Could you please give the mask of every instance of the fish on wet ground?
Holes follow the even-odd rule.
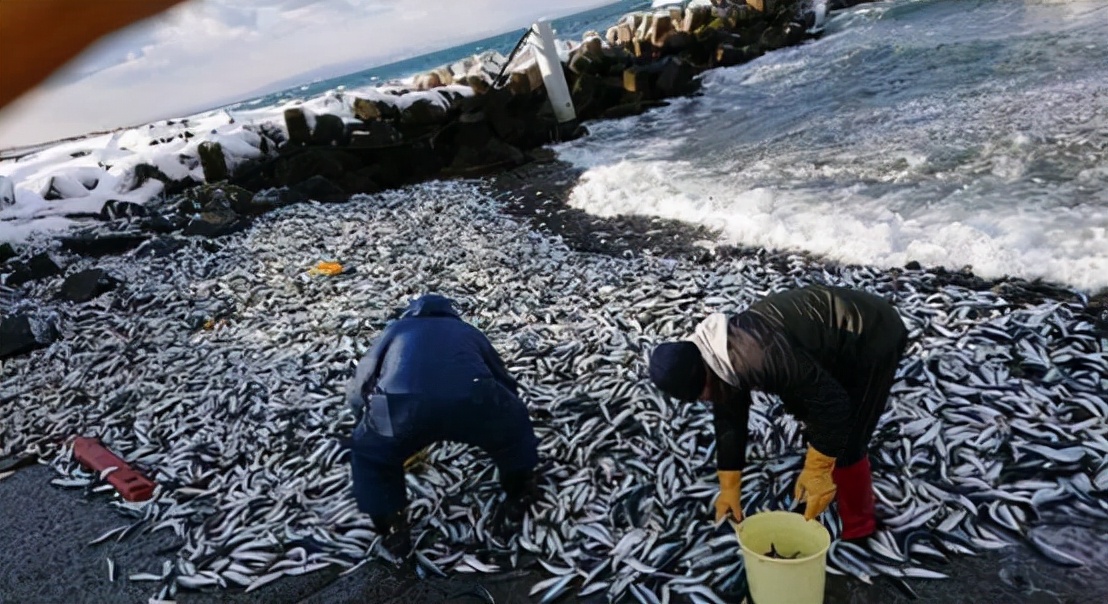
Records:
[[[410,296],[432,290],[453,295],[499,349],[531,410],[542,458],[541,498],[513,531],[491,525],[501,494],[491,462],[472,449],[451,442],[430,449],[420,473],[406,476],[418,568],[429,576],[529,568],[545,573],[534,594],[550,601],[567,594],[647,601],[719,601],[744,590],[741,558],[731,528],[716,529],[708,512],[715,492],[712,417],[701,404],[678,404],[661,396],[646,380],[645,363],[654,344],[680,336],[709,312],[738,310],[767,293],[818,282],[872,290],[896,303],[912,339],[871,449],[875,492],[884,525],[864,548],[836,541],[828,552],[829,570],[859,578],[941,578],[942,561],[1023,542],[1060,564],[1082,563],[1029,530],[1049,516],[1108,519],[1108,340],[1096,329],[1080,292],[1057,299],[955,285],[931,272],[831,266],[800,254],[766,252],[693,261],[639,255],[615,256],[580,253],[505,216],[478,184],[450,181],[391,191],[337,205],[287,207],[260,218],[251,229],[214,242],[192,242],[160,258],[103,257],[94,262],[124,282],[119,288],[84,304],[61,303],[49,296],[57,278],[29,284],[22,302],[55,315],[63,337],[47,348],[5,362],[0,372],[0,455],[35,454],[58,472],[57,487],[95,491],[99,477],[82,471],[65,439],[75,433],[96,436],[160,483],[150,503],[110,502],[128,522],[93,540],[97,544],[146,532],[172,533],[180,544],[127,577],[152,583],[155,597],[170,598],[185,589],[258,589],[281,579],[334,567],[349,570],[382,551],[379,537],[349,496],[346,438],[353,426],[341,392],[362,352]],[[745,513],[790,508],[792,486],[802,464],[802,427],[772,398],[757,395],[750,417],[750,448],[743,486]],[[338,258],[357,272],[325,278],[308,274],[308,257]],[[838,523],[833,507],[822,519],[835,535]],[[77,269],[95,261],[72,259]]]

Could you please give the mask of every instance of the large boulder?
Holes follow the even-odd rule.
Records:
[[[212,190],[210,195],[197,198],[206,200],[200,212],[192,215],[184,230],[183,234],[213,238],[237,232],[245,229],[249,223],[248,219],[239,215],[232,207],[237,204],[249,203],[252,195],[243,199],[240,193],[238,200],[225,192],[217,190]],[[197,195],[205,195],[202,191]]]
[[[180,180],[174,180],[168,176],[157,167],[151,164],[142,163],[135,166],[131,173],[130,185],[127,190],[136,189],[150,180],[158,180],[164,184],[163,193],[167,195],[176,195],[192,187],[202,184],[191,177],[187,176]]]
[[[403,137],[399,131],[390,123],[383,121],[371,121],[362,123],[347,124],[347,137],[349,141],[349,146],[353,148],[379,148],[390,147],[402,143]]]
[[[653,64],[633,66],[624,70],[622,78],[623,87],[626,92],[639,94],[646,98],[653,98],[655,94],[655,85],[658,75],[658,67]]]
[[[528,126],[528,121],[533,112],[526,100],[515,96],[506,88],[502,88],[491,91],[483,97],[485,101],[480,110],[495,134],[507,143],[517,146],[526,146],[525,140],[527,136]],[[463,113],[462,118],[467,115]]]
[[[140,204],[132,202],[113,199],[110,199],[103,205],[99,214],[100,219],[107,221],[123,218],[135,218],[148,216],[149,212],[146,207]]]
[[[379,192],[382,188],[375,180],[378,171],[371,167],[367,167],[351,172],[346,172],[341,178],[338,184],[347,194],[369,194]]]
[[[93,299],[119,286],[119,281],[109,275],[102,269],[89,269],[69,275],[64,281],[58,294],[59,298],[74,302],[85,302]]]
[[[322,147],[305,148],[281,159],[276,169],[276,177],[278,184],[288,186],[295,185],[314,176],[319,176],[332,181],[338,180],[345,171],[360,169],[364,165],[355,157],[341,149]]]
[[[247,207],[254,194],[241,187],[224,182],[220,182],[193,187],[187,191],[178,206],[178,211],[184,214],[193,214],[200,211],[212,211],[212,208],[220,209],[224,207],[234,210],[239,207]]]
[[[184,247],[188,243],[184,240],[179,238],[167,236],[160,236],[150,239],[133,251],[133,257],[137,258],[156,257],[163,257],[171,254]]]
[[[365,164],[372,168],[372,179],[383,187],[390,188],[409,183],[417,182],[434,177],[451,157],[449,150],[433,143],[431,138],[423,138],[386,150],[371,153]]]
[[[228,168],[221,144],[217,142],[208,141],[200,143],[198,147],[198,153],[204,176],[206,182],[210,183],[214,183],[227,180],[229,176]]]
[[[667,97],[684,95],[694,91],[697,87],[695,77],[698,71],[695,67],[677,57],[668,57],[661,62],[662,67],[655,83],[656,90],[663,97]]]
[[[513,95],[526,95],[541,90],[544,86],[540,67],[537,61],[532,60],[524,66],[517,69],[509,73],[507,87]]]
[[[58,335],[55,327],[51,323],[37,330],[29,315],[18,313],[4,317],[0,321],[0,360],[26,353],[46,345],[57,339]]]
[[[6,285],[15,287],[26,283],[62,273],[61,269],[45,251],[33,256],[25,262],[12,262],[11,266],[13,270],[6,280]]]
[[[620,80],[588,74],[581,74],[577,79],[571,92],[575,110],[578,119],[583,120],[592,119],[601,115],[608,109],[621,103],[624,92]]]
[[[780,0],[745,0],[745,3],[751,10],[763,13],[768,13],[776,11],[781,3]]]
[[[16,200],[14,190],[14,184],[10,177],[6,176],[0,175],[0,209],[14,205]]]
[[[5,242],[5,243],[0,244],[0,263],[4,263],[8,260],[17,256],[17,253],[14,248],[10,243]]]
[[[695,33],[697,30],[706,25],[711,21],[712,7],[703,5],[689,7],[684,14],[684,19],[678,27],[679,30],[688,33]]]
[[[399,118],[400,112],[397,106],[393,103],[382,100],[371,100],[359,98],[354,98],[353,103],[354,116],[359,119],[367,122],[383,120],[394,120]]]
[[[437,102],[433,100],[424,98],[413,100],[401,113],[400,123],[421,126],[440,124],[446,120],[447,113],[447,109]]]
[[[284,119],[288,135],[287,144],[291,146],[302,146],[311,142],[311,130],[306,116],[303,110],[299,108],[289,108],[284,111]]]
[[[690,33],[682,31],[674,31],[668,36],[667,36],[659,51],[660,56],[664,57],[669,56],[679,55],[686,53],[695,54],[697,43],[695,36]]]
[[[325,203],[342,202],[349,199],[349,195],[340,187],[333,182],[321,176],[314,176],[290,187],[290,190],[311,200]]]
[[[802,22],[792,21],[785,25],[784,30],[785,43],[790,46],[800,44],[809,36],[807,27]]]
[[[785,47],[788,43],[787,35],[784,26],[778,26],[774,25],[766,28],[760,37],[759,42],[759,46],[767,51],[771,51]]]
[[[428,73],[416,75],[413,79],[413,83],[416,90],[425,91],[445,85],[441,73],[434,71]]]
[[[75,198],[87,197],[90,191],[82,185],[77,179],[68,175],[62,174],[50,177],[43,199],[50,201]]]
[[[586,73],[597,75],[603,74],[608,66],[608,61],[599,38],[595,37],[590,37],[571,53],[567,65],[568,69],[573,73],[578,75]]]
[[[307,198],[301,193],[285,187],[264,189],[256,193],[251,200],[250,207],[245,209],[242,213],[249,214],[258,214],[288,205],[305,201]]]
[[[145,218],[140,224],[142,229],[156,233],[165,234],[176,232],[185,228],[189,221],[188,217],[176,212],[166,214],[156,213]]]
[[[655,48],[661,48],[664,44],[667,38],[674,33],[675,29],[672,17],[668,14],[658,14],[653,19],[647,34],[647,38]]]
[[[315,127],[313,128],[311,140],[312,144],[319,145],[341,146],[345,144],[346,127],[345,123],[341,117],[330,114],[324,114],[316,117]]]
[[[6,358],[26,353],[40,346],[35,337],[28,317],[20,314],[3,317],[0,321],[0,359]]]
[[[446,170],[447,174],[461,176],[472,176],[490,173],[502,169],[519,166],[526,162],[526,156],[517,148],[494,137],[489,137],[482,145],[464,145],[459,148],[452,163]]]
[[[146,234],[132,232],[90,232],[60,239],[62,248],[73,253],[93,257],[98,257],[106,255],[124,253],[138,246],[149,238]]]
[[[208,237],[212,238],[230,234],[244,230],[249,224],[248,220],[232,212],[203,212],[190,219],[184,230],[184,235]]]

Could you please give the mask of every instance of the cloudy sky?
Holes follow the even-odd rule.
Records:
[[[298,76],[304,81],[344,74],[527,26],[539,17],[557,17],[615,2],[610,0],[192,0],[102,40],[38,88],[0,110],[0,149],[185,115],[255,95]]]

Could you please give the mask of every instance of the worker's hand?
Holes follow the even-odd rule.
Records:
[[[719,479],[720,489],[714,504],[715,510],[715,523],[720,523],[728,514],[736,522],[742,521],[743,517],[741,503],[741,471],[721,471],[716,473]]]
[[[797,480],[794,494],[794,498],[797,502],[806,501],[805,516],[806,520],[811,520],[823,512],[834,498],[836,493],[836,486],[833,480],[832,475],[836,459],[823,454],[809,445],[803,469]]]

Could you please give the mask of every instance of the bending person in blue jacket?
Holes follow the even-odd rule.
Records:
[[[517,384],[486,336],[478,329],[462,320],[447,297],[429,294],[414,300],[398,320],[389,325],[364,357],[347,388],[347,400],[358,421],[353,434],[351,455],[353,490],[360,511],[369,514],[390,552],[402,556],[410,552],[410,538],[404,512],[407,504],[403,464],[406,459],[436,441],[456,441],[479,447],[488,453],[498,468],[500,482],[507,495],[506,512],[519,518],[535,493],[533,470],[537,464],[537,442],[526,407],[517,396]]]

